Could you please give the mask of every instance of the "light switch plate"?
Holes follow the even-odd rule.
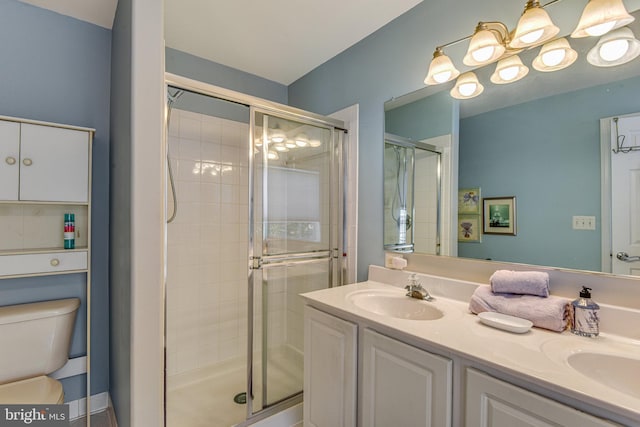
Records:
[[[572,228],[576,230],[596,230],[596,216],[573,216]]]

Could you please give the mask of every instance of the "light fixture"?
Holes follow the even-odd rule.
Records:
[[[512,39],[508,46],[512,48],[525,48],[540,44],[553,38],[560,31],[559,27],[555,26],[548,14],[540,5],[538,0],[528,0],[524,10],[512,35]]]
[[[323,144],[322,143],[320,140],[316,139],[313,139],[309,141],[309,143],[310,147],[315,148],[319,147]]]
[[[285,141],[286,137],[286,136],[282,130],[280,129],[278,124],[275,124],[275,126],[270,132],[269,139],[270,137],[270,142],[275,143],[281,143]]]
[[[506,49],[504,43],[504,38],[508,36],[508,29],[501,23],[488,23],[480,22],[476,27],[475,32],[470,41],[467,52],[463,59],[464,64],[470,66],[484,65],[495,61],[503,55]]]
[[[508,84],[519,80],[528,74],[529,68],[524,65],[518,55],[514,55],[501,60],[497,63],[496,68],[490,79],[494,84]]]
[[[429,67],[428,73],[424,81],[425,84],[430,85],[434,85],[444,83],[455,79],[460,73],[455,67],[449,57],[445,55],[441,47],[436,47],[433,57]]]
[[[550,72],[560,70],[569,66],[576,61],[578,54],[570,45],[566,38],[561,38],[553,41],[549,42],[542,46],[538,55],[533,61],[532,65],[534,69],[543,72]]]
[[[277,152],[270,150],[267,153],[267,158],[270,160],[275,160],[279,159],[279,156]]]
[[[612,30],[622,27],[634,21],[635,18],[628,13],[622,1],[623,0],[590,0],[584,9],[578,24],[576,28],[570,36],[576,38],[591,36],[601,36]]]
[[[280,143],[275,143],[273,146],[273,148],[279,152],[285,152],[289,151],[289,149],[285,144],[284,142],[278,142]]]
[[[295,139],[295,144],[299,147],[306,147],[308,144],[309,146],[309,140],[306,134],[302,133],[300,134],[298,134]]]
[[[290,149],[297,148],[297,145],[295,141],[293,140],[288,140],[285,142],[285,146]]]
[[[475,97],[479,95],[483,92],[484,88],[479,82],[475,73],[471,72],[467,72],[459,76],[453,89],[451,89],[450,94],[453,97],[457,99],[467,99]]]
[[[587,53],[587,61],[594,66],[603,67],[610,67],[624,64],[634,59],[640,55],[640,42],[635,37],[632,31],[627,27],[623,27],[608,33],[601,37],[597,44]]]

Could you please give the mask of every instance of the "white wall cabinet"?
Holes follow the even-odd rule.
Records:
[[[617,425],[590,415],[487,375],[474,369],[467,369],[466,378],[466,395],[465,426],[470,427],[586,427],[609,427]]]
[[[90,203],[91,147],[94,130],[90,129],[0,116],[0,237],[0,278],[34,275],[61,274],[89,270],[90,258]],[[75,249],[64,250],[64,213],[73,213],[75,217]]]
[[[13,201],[37,201],[89,203],[89,175],[90,131],[47,125],[1,120],[0,125],[0,157],[2,161],[0,168],[1,187],[0,192],[0,200]]]
[[[357,326],[353,323],[338,318],[306,306],[305,310],[304,367],[304,426],[309,427],[352,427],[356,425],[357,333]]]
[[[452,360],[425,351],[380,334],[366,328],[363,335],[362,425],[374,427],[401,426],[427,426],[440,427],[451,426],[452,402]]]

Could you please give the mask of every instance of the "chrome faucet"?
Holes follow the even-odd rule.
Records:
[[[409,278],[409,283],[404,287],[407,291],[406,296],[413,298],[429,301],[431,301],[434,299],[429,293],[421,284],[417,278],[415,273],[412,273]]]

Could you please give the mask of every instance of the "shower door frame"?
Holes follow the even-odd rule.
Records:
[[[330,274],[338,274],[331,281],[330,286],[342,284],[342,260],[344,251],[345,225],[344,217],[345,211],[345,170],[346,138],[347,130],[343,121],[241,93],[171,73],[165,72],[164,93],[171,87],[243,105],[250,107],[249,139],[249,198],[249,262],[253,253],[253,235],[254,231],[253,210],[253,163],[255,110],[304,123],[313,124],[333,128],[332,150],[337,141],[339,145],[339,159],[336,166],[338,175],[338,191],[337,240],[334,247],[330,248]],[[297,404],[303,401],[302,391],[286,399],[262,409],[254,414],[252,410],[252,389],[253,345],[253,323],[254,319],[253,276],[254,266],[248,262],[248,279],[249,291],[248,295],[247,366],[247,416],[236,427],[247,426]],[[164,365],[164,385],[167,379],[166,358],[166,317],[167,297],[165,284],[163,301],[165,310],[164,323],[165,346]],[[168,135],[165,118],[164,152],[166,153],[168,142]],[[166,426],[166,385],[164,390],[164,418]],[[164,272],[166,282],[167,251],[165,249]],[[166,223],[165,226],[165,246],[167,243]]]

